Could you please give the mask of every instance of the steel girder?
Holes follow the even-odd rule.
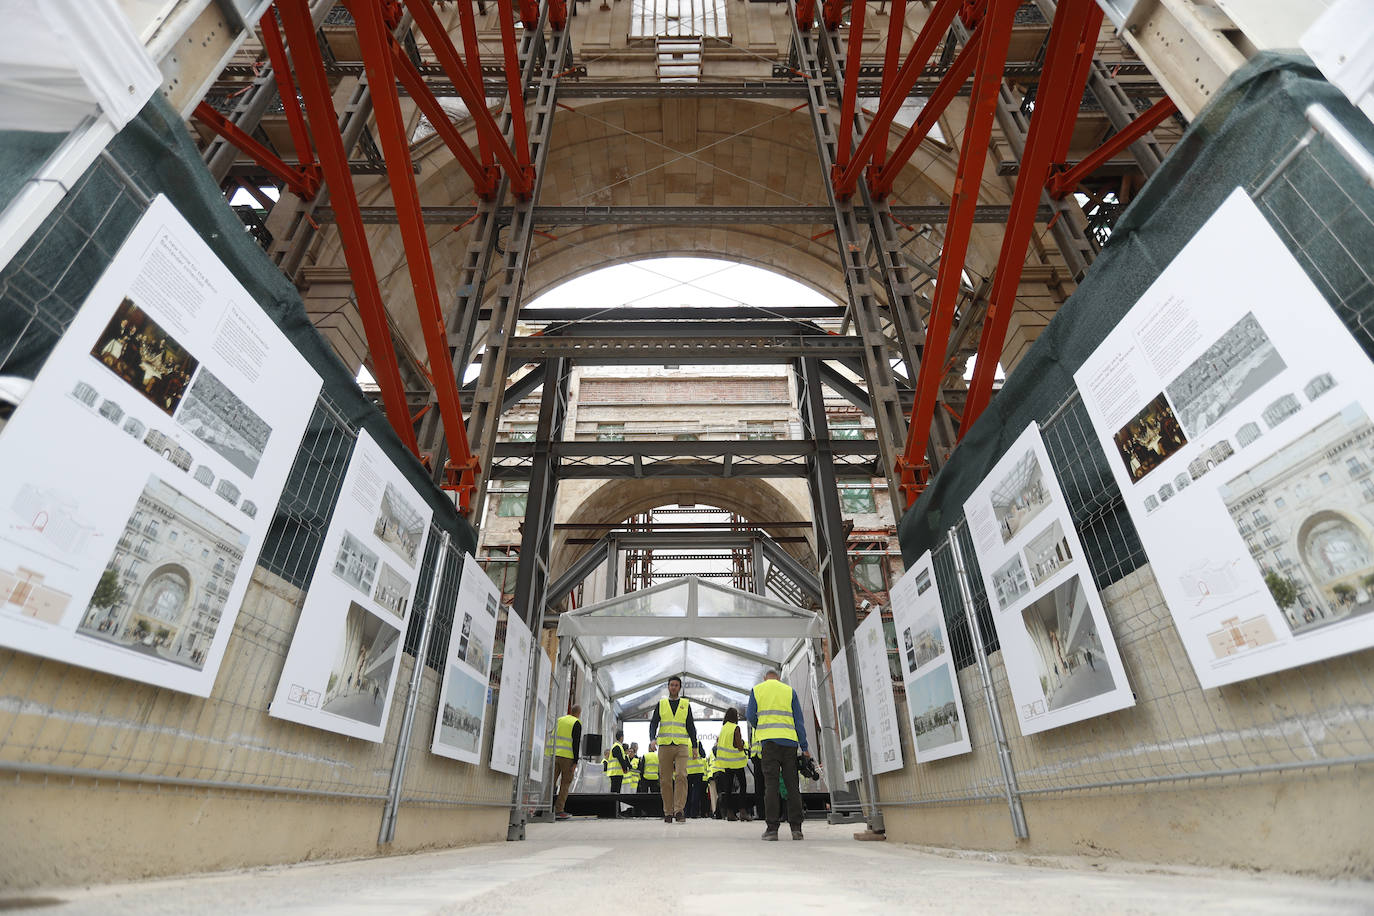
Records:
[[[643,225],[830,225],[834,218],[833,208],[826,206],[534,206],[533,223],[542,226]],[[907,224],[944,224],[949,210],[942,206],[892,206],[886,210],[893,218]],[[481,209],[463,206],[426,206],[421,209],[428,223],[461,225],[474,218]],[[1010,208],[1000,205],[980,205],[975,212],[974,223],[1005,224]],[[371,224],[389,224],[397,221],[394,209],[386,207],[361,207],[363,222]],[[498,207],[494,213],[498,225],[509,225],[515,216],[511,207]],[[868,206],[855,206],[855,214],[861,220],[869,220],[873,214]],[[315,214],[320,222],[332,222],[335,216],[327,207]],[[1053,211],[1045,205],[1037,215],[1047,221]]]
[[[794,359],[809,356],[825,359],[856,358],[863,356],[864,345],[858,338],[833,335],[752,336],[709,336],[695,339],[644,335],[635,337],[571,337],[547,336],[514,338],[507,344],[507,355],[512,365],[555,357],[572,359],[581,365],[682,365],[735,364],[756,365],[786,363]]]
[[[875,291],[866,257],[861,222],[852,201],[837,199],[830,183],[825,182],[827,196],[834,210],[835,239],[850,305],[850,314],[863,346],[863,373],[870,395],[883,465],[895,511],[901,511],[896,502],[900,480],[895,471],[895,458],[906,438],[906,421],[889,360],[891,345],[881,325],[881,307]],[[799,20],[805,0],[790,0],[793,48],[808,89],[807,101],[823,175],[831,175],[841,135],[849,143],[852,127],[836,127],[822,70],[819,41],[809,28],[810,22]]]
[[[816,444],[801,440],[745,441],[562,442],[550,444],[559,462],[559,474],[562,479],[685,478],[725,478],[774,479],[806,477],[808,461],[816,452]],[[486,478],[497,480],[520,480],[530,478],[536,456],[534,442],[504,442],[495,445]],[[837,440],[829,446],[845,476],[881,476],[880,447],[874,440]]]
[[[858,623],[847,553],[847,542],[839,499],[835,461],[837,447],[846,444],[845,440],[831,440],[828,428],[818,360],[802,359],[793,364],[798,387],[801,422],[806,435],[816,443],[816,449],[807,459],[807,482],[812,505],[813,526],[818,552],[818,565],[824,611],[830,623],[832,644],[843,648],[851,643]],[[875,832],[883,832],[882,812],[878,806],[876,781],[871,769],[863,703],[854,702],[853,707],[862,792],[868,803],[868,825]],[[851,685],[860,683],[856,652],[845,653]]]

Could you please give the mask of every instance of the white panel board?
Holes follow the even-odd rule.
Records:
[[[1134,705],[1134,699],[1068,508],[1035,423],[1026,428],[965,505],[965,513],[990,603],[1022,735],[1028,735]]]
[[[845,781],[852,781],[858,779],[860,774],[860,762],[857,749],[857,739],[853,706],[854,702],[846,658],[846,650],[842,650],[832,658],[831,667],[837,714],[840,742],[841,764]]]
[[[1076,382],[1202,687],[1214,687],[1365,648],[1374,643],[1374,367],[1251,200],[1238,188],[1193,238],[1076,374]]]
[[[519,759],[525,733],[529,666],[531,654],[535,650],[529,629],[518,615],[506,611],[507,619],[502,672],[490,763],[491,768],[512,775],[518,775]]]
[[[15,649],[200,696],[209,696],[260,550],[321,386],[321,379],[164,196],[157,197],[139,221],[86,299],[0,438],[0,642]]]
[[[486,713],[491,661],[501,594],[499,589],[470,554],[465,554],[444,675],[432,748],[434,753],[471,763],[479,763]]]
[[[923,763],[971,751],[964,707],[951,652],[943,608],[935,577],[931,553],[927,550],[892,588],[890,593],[906,692],[908,716],[917,761]]]
[[[856,628],[855,641],[861,681],[870,763],[873,773],[879,774],[902,768],[903,761],[899,731],[900,726],[896,711],[886,641],[881,613],[875,608]]]
[[[374,742],[383,739],[432,512],[428,506],[368,433],[360,432],[356,442],[323,545],[318,567],[309,588],[270,710],[272,716]]]

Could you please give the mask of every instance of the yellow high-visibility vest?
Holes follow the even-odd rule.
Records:
[[[690,745],[690,739],[686,726],[689,707],[685,697],[679,697],[677,705],[677,712],[673,711],[668,698],[662,698],[659,703],[659,723],[656,739],[659,748],[668,745]]]
[[[704,758],[698,755],[690,758],[687,764],[687,771],[688,775],[703,775],[705,771],[705,762]]]
[[[623,776],[624,772],[619,760],[615,755],[615,751],[619,749],[623,751],[623,746],[617,742],[613,747],[610,755],[607,759],[607,774],[612,777]]]
[[[746,756],[744,751],[734,747],[734,739],[738,729],[738,724],[733,722],[725,722],[721,727],[716,752],[716,761],[719,769],[740,769],[746,767]]]
[[[575,757],[572,738],[574,726],[580,724],[580,720],[576,716],[569,714],[559,718],[556,724],[554,753],[555,757],[570,759]]]
[[[761,741],[758,735],[758,729],[754,729],[750,736],[750,756],[756,758],[760,757],[761,753]]]
[[[755,685],[752,692],[757,706],[757,723],[752,736],[758,743],[769,740],[784,740],[799,742],[792,713],[793,691],[790,686],[774,678]]]
[[[640,778],[638,772],[632,769],[626,776],[622,786],[622,790],[630,792],[634,792],[637,788]]]
[[[706,765],[705,778],[709,780],[713,778],[717,770],[716,757],[713,755],[707,758]]]
[[[659,780],[659,759],[657,751],[652,751],[646,753],[643,757],[644,764],[642,778],[651,781]]]

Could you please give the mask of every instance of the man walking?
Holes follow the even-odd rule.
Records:
[[[694,755],[697,742],[696,728],[689,703],[680,696],[683,681],[674,675],[668,682],[668,697],[661,699],[655,709],[649,728],[650,739],[657,739],[661,790],[665,823],[671,823],[675,818],[678,823],[686,823],[685,811],[688,784],[687,775],[687,761]]]
[[[623,742],[623,731],[616,731],[615,736],[615,742],[609,752],[606,771],[609,778],[610,792],[619,794],[624,777],[630,770],[630,764]]]
[[[779,788],[780,773],[787,792],[787,814],[793,840],[803,840],[802,825],[804,811],[799,784],[797,760],[798,750],[809,757],[804,718],[796,692],[780,680],[777,671],[769,670],[763,681],[752,688],[747,710],[747,718],[752,730],[752,737],[760,741],[766,827],[762,840],[777,842],[781,803]]]
[[[577,755],[581,740],[580,705],[574,705],[568,714],[561,717],[556,721],[554,754],[555,758],[555,772],[558,788],[555,809],[556,820],[565,820],[571,818],[564,810],[575,770]]]

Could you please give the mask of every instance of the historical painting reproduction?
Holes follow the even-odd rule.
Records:
[[[199,364],[193,356],[129,298],[124,298],[92,349],[91,355],[169,416],[175,413]]]

